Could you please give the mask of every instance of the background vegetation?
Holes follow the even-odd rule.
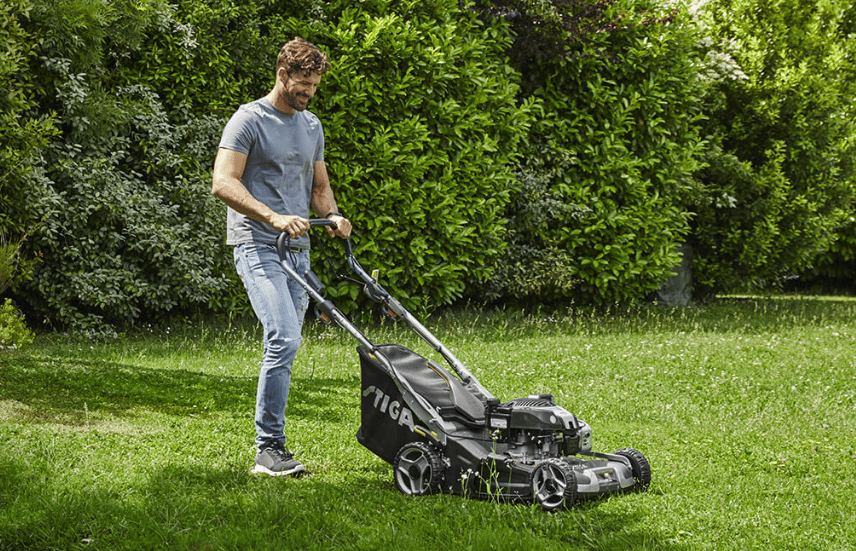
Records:
[[[695,27],[685,14],[646,2],[556,2],[556,14],[533,8],[510,20],[516,37],[511,60],[524,77],[525,93],[536,100],[539,108],[518,173],[520,184],[507,209],[510,247],[498,262],[489,295],[496,298],[525,297],[534,302],[572,299],[579,303],[607,304],[632,302],[657,289],[680,260],[675,250],[689,230],[688,200],[702,142],[696,123],[701,114]],[[506,9],[518,9],[521,3],[511,1]]]
[[[484,280],[491,263],[505,247],[503,212],[515,183],[513,168],[530,121],[532,101],[519,99],[518,77],[502,56],[512,39],[509,29],[500,21],[482,23],[473,12],[453,9],[455,2],[426,2],[368,2],[356,10],[351,2],[324,3],[313,24],[295,30],[328,50],[335,64],[315,105],[324,122],[329,144],[327,159],[335,182],[339,203],[358,228],[355,238],[361,262],[381,268],[384,285],[414,307],[447,304],[463,295],[466,284]],[[347,271],[338,243],[324,248],[326,276]],[[359,287],[342,281],[332,294],[358,296]]]
[[[380,268],[383,282],[412,309],[435,308],[464,297],[505,302],[607,304],[636,302],[658,287],[680,260],[676,250],[685,241],[693,245],[698,292],[767,288],[811,268],[848,270],[854,256],[847,223],[854,213],[853,140],[854,18],[846,0],[722,0],[663,6],[643,0],[550,0],[393,2],[385,0],[288,3],[275,0],[15,0],[4,4],[0,72],[10,84],[0,103],[0,228],[12,243],[23,240],[22,270],[8,293],[35,323],[104,333],[129,325],[201,313],[246,311],[247,305],[223,244],[224,207],[210,196],[210,172],[221,128],[238,104],[261,97],[272,85],[273,54],[284,41],[301,34],[328,51],[335,64],[313,106],[326,125],[328,161],[342,208],[358,227],[355,239],[361,259]],[[314,254],[317,270],[346,310],[362,303],[356,285],[333,279],[343,265],[337,246],[321,240]]]
[[[836,232],[854,211],[854,89],[854,20],[852,4],[823,0],[806,3],[776,0],[767,2],[736,0],[702,3],[696,12],[709,37],[707,52],[710,69],[716,72],[707,91],[704,127],[713,145],[703,158],[707,165],[698,174],[705,193],[693,197],[694,229],[691,241],[697,249],[695,264],[697,285],[707,292],[744,286],[763,288],[803,271],[839,240],[823,264],[853,257],[853,244]]]

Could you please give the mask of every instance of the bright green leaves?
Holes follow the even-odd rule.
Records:
[[[764,287],[805,270],[835,239],[836,229],[852,215],[856,193],[853,137],[856,130],[853,107],[856,50],[852,38],[852,20],[847,18],[852,3],[842,0],[777,0],[764,6],[753,0],[742,0],[728,3],[711,2],[698,14],[709,30],[707,66],[727,60],[734,69],[710,82],[706,93],[708,121],[704,126],[705,132],[716,137],[715,146],[704,160],[710,165],[698,174],[704,189],[691,207],[698,212],[694,225],[698,282],[711,291]]]
[[[327,138],[326,159],[341,210],[354,222],[358,255],[367,267],[381,267],[383,282],[412,309],[447,304],[467,294],[490,298],[522,297],[534,301],[565,300],[603,304],[636,300],[657,287],[677,264],[676,246],[690,237],[696,247],[696,280],[711,288],[766,281],[802,266],[829,243],[853,194],[853,23],[844,0],[811,0],[812,11],[791,0],[776,0],[774,9],[763,9],[753,0],[706,4],[703,28],[687,16],[629,0],[598,2],[591,18],[582,17],[553,58],[536,39],[545,26],[533,23],[525,40],[500,18],[484,22],[452,0],[396,2],[380,0],[285,3],[272,0],[61,0],[14,1],[0,6],[0,71],[8,84],[1,98],[0,226],[11,237],[24,234],[47,213],[48,217],[26,243],[27,253],[45,255],[27,289],[18,289],[39,313],[74,326],[132,322],[178,312],[247,308],[223,244],[223,207],[210,197],[210,171],[223,123],[239,104],[259,98],[271,88],[275,53],[285,40],[300,34],[329,52],[332,65],[310,106],[323,122]],[[317,238],[314,261],[332,296],[363,301],[355,284],[330,280],[345,269],[338,242]],[[541,10],[555,33],[556,4],[520,2],[524,10]],[[53,114],[64,135],[48,147]],[[706,138],[718,145],[704,154]],[[512,69],[507,58],[526,61]]]
[[[327,138],[327,162],[340,205],[355,224],[354,238],[363,265],[383,268],[384,284],[411,308],[437,307],[461,297],[467,283],[485,276],[481,269],[504,248],[502,214],[514,183],[511,165],[527,127],[529,102],[517,106],[515,73],[505,64],[502,53],[511,37],[498,26],[489,33],[470,13],[457,13],[456,3],[438,1],[383,10],[327,11],[331,24],[307,38],[327,47],[334,67],[326,76],[313,106],[323,121]],[[341,251],[322,246],[316,254],[321,262],[334,266],[341,263]],[[332,294],[354,294],[345,284],[333,288]],[[333,268],[321,278],[337,273]]]
[[[197,47],[205,49],[210,63],[228,57],[214,42],[220,40],[196,25],[194,9],[183,10],[159,0],[102,2],[68,0],[61,2],[35,1],[26,29],[40,38],[38,54],[28,60],[37,85],[34,94],[37,114],[53,111],[64,135],[42,151],[35,175],[22,186],[26,198],[12,212],[34,210],[38,224],[24,246],[41,260],[19,290],[33,311],[53,324],[98,332],[224,302],[228,281],[222,274],[230,266],[222,243],[222,207],[210,196],[210,169],[223,120],[207,112],[215,102],[206,100],[205,94],[233,103],[226,95],[229,88],[207,78],[214,74],[222,75],[225,68],[202,64],[194,57]],[[205,110],[194,110],[194,102],[205,105]]]
[[[525,165],[518,175],[521,185],[508,211],[511,248],[499,264],[489,292],[495,297],[511,294],[535,302],[572,299],[579,303],[608,304],[638,300],[657,288],[680,260],[675,251],[689,229],[685,205],[701,139],[694,125],[699,109],[692,26],[654,24],[630,26],[622,31],[587,36],[564,61],[545,61],[529,68],[543,114],[534,127]]]

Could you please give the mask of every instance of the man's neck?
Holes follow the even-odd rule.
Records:
[[[282,96],[275,87],[266,97],[269,102],[279,111],[289,115],[293,114],[297,111],[288,105],[282,98]]]

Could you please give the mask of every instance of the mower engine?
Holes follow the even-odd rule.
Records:
[[[488,404],[486,411],[487,424],[495,441],[508,446],[506,453],[519,460],[537,460],[589,452],[592,447],[591,429],[589,425],[555,403],[552,396],[548,394],[538,394],[503,403],[496,400]]]

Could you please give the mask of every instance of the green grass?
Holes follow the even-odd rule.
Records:
[[[249,324],[218,324],[144,331],[101,344],[59,334],[40,336],[26,352],[0,351],[0,549],[381,549],[780,550],[845,550],[856,542],[856,301],[840,298],[763,299],[735,298],[692,309],[670,310],[650,307],[599,315],[462,311],[428,320],[428,325],[496,396],[507,399],[542,391],[592,425],[596,450],[611,452],[625,446],[640,449],[652,464],[653,482],[649,493],[624,495],[582,504],[552,515],[533,507],[446,496],[404,497],[392,485],[391,468],[359,445],[354,437],[359,424],[359,369],[354,340],[335,327],[308,326],[296,366],[287,420],[290,445],[314,476],[297,480],[252,476],[255,377],[260,356],[258,328]],[[378,342],[398,342],[425,352],[417,337],[400,327],[383,326],[366,331]]]

